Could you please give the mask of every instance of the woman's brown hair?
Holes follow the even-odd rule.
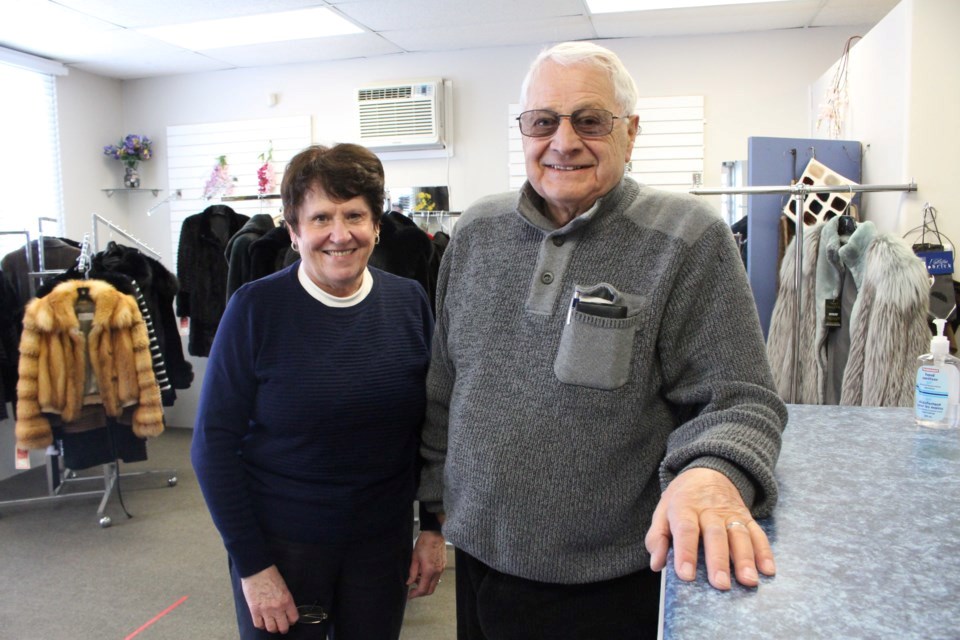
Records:
[[[298,209],[310,189],[320,187],[330,200],[342,202],[359,196],[363,198],[370,208],[375,226],[379,226],[384,204],[384,170],[379,158],[365,147],[349,143],[341,143],[331,147],[313,145],[296,154],[286,166],[281,185],[284,220],[294,232],[298,232]]]

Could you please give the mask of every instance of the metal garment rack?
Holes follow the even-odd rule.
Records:
[[[112,525],[112,518],[105,514],[106,506],[121,478],[161,474],[167,476],[167,486],[174,487],[178,481],[175,469],[162,469],[120,473],[116,460],[102,465],[102,475],[86,476],[80,477],[72,469],[61,470],[60,452],[52,446],[47,449],[46,458],[47,495],[28,498],[0,501],[0,506],[29,504],[95,496],[101,497],[97,512],[98,523],[102,529]],[[98,214],[93,214],[93,253],[99,252],[97,225],[103,224],[137,244],[139,249],[147,251],[159,259],[160,254],[124,230]],[[104,488],[95,490],[63,492],[64,488],[73,484],[102,480]],[[32,276],[58,274],[63,272],[59,271],[46,272],[43,267],[42,235],[39,246],[40,271],[31,273]],[[79,261],[89,261],[90,256],[86,255],[90,247],[85,236]],[[27,256],[31,259],[29,247],[29,233],[25,232],[1,232],[27,234],[28,243]]]
[[[918,191],[916,183],[912,182],[908,184],[871,185],[840,185],[836,186],[797,184],[786,186],[760,186],[716,189],[695,187],[688,191],[694,195],[715,195],[738,194],[766,195],[789,194],[794,203],[797,231],[795,235],[795,280],[797,300],[797,319],[794,326],[793,357],[793,373],[791,383],[792,401],[796,401],[798,394],[798,377],[800,353],[800,336],[802,308],[801,299],[802,294],[803,230],[804,226],[803,221],[804,204],[807,196],[811,194],[824,193],[904,192]]]
[[[436,231],[429,228],[431,223],[435,221],[440,228],[438,229],[449,235],[452,231],[453,226],[454,226],[462,213],[442,210],[436,211],[412,211],[408,214],[404,213],[414,220],[419,219],[425,219],[426,228],[424,230],[432,233]]]
[[[92,230],[92,236],[93,240],[92,244],[94,253],[101,251],[99,242],[98,229],[98,224],[102,224],[108,227],[112,231],[118,233],[136,244],[141,251],[145,250],[151,254],[155,258],[160,260],[161,256],[159,252],[102,216],[95,213],[92,216],[93,223]]]
[[[31,237],[29,231],[25,229],[21,230],[0,230],[0,235],[21,235],[25,237],[24,249],[26,256],[26,264],[28,265],[28,269],[33,264],[32,255]],[[28,278],[31,296],[33,296],[34,289],[33,280],[32,278]],[[42,242],[37,244],[39,249],[42,245]]]

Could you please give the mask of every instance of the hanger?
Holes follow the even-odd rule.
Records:
[[[857,222],[858,214],[857,206],[848,202],[837,218],[837,232],[841,245],[846,244],[857,229]]]
[[[904,233],[903,238],[905,239],[910,235],[917,232],[922,233],[918,243],[913,243],[913,251],[941,250],[945,249],[949,250],[953,250],[954,244],[950,238],[940,231],[936,222],[937,210],[928,202],[923,205],[923,219],[922,223]],[[927,235],[928,231],[932,236],[928,242]]]
[[[842,238],[851,236],[856,230],[857,224],[856,220],[851,216],[847,214],[844,214],[838,217],[838,234]]]

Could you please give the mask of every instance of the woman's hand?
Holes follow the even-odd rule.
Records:
[[[440,580],[446,565],[447,555],[444,536],[438,531],[421,531],[417,539],[413,552],[408,580],[406,584],[411,587],[408,593],[408,599],[410,599],[433,594]]]
[[[292,595],[288,589],[283,578],[275,565],[271,566],[255,574],[241,579],[242,590],[252,617],[254,626],[272,633],[287,633],[291,625],[297,622],[299,616]]]

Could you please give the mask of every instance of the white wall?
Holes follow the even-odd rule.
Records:
[[[913,7],[911,51],[912,64],[908,90],[909,119],[906,155],[909,171],[916,179],[920,190],[907,199],[899,223],[901,233],[921,223],[923,203],[929,202],[938,209],[941,229],[956,242],[960,242],[960,192],[957,178],[959,166],[957,151],[960,147],[960,43],[956,31],[960,23],[960,3],[955,0],[910,0]],[[955,247],[955,265],[959,262]]]
[[[122,226],[127,224],[126,215],[131,195],[117,194],[109,198],[100,189],[110,187],[121,187],[122,163],[102,154],[102,148],[109,144],[116,144],[127,132],[123,124],[123,87],[122,82],[72,70],[69,75],[57,78],[58,115],[60,126],[61,160],[65,216],[64,232],[67,237],[78,240],[91,231],[91,213],[98,213]]]
[[[841,123],[840,138],[860,141],[863,145],[862,184],[903,184],[911,181],[906,160],[906,137],[904,133],[908,116],[910,28],[908,2],[899,5],[859,41],[854,43],[847,66],[848,105],[840,111]],[[899,206],[905,196],[900,193],[864,193],[861,199],[861,218],[872,220],[883,232],[896,232]],[[839,61],[827,70],[811,88],[812,113],[815,120],[820,108],[825,105],[839,65]],[[825,121],[818,131],[814,122],[813,137],[829,137],[830,127]]]
[[[960,41],[953,32],[960,21],[960,4],[954,0],[904,0],[852,48],[849,63],[849,104],[845,114],[841,138],[859,140],[864,144],[863,182],[873,184],[904,184],[915,180],[919,189],[913,193],[864,193],[862,214],[886,232],[902,235],[921,223],[923,203],[929,202],[939,210],[938,224],[941,232],[960,242],[960,217],[957,213],[956,173],[957,169],[956,150],[960,144],[960,124],[954,115],[960,105]],[[823,96],[834,76],[835,64],[812,86],[813,107],[823,102]],[[825,129],[818,134],[825,137]]]

